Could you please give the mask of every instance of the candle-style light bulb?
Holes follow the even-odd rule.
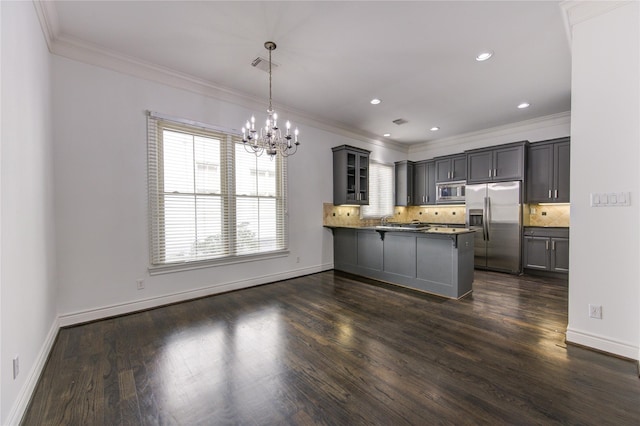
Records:
[[[296,127],[294,132],[295,138],[295,142],[298,142],[298,136],[299,132],[297,127]]]
[[[255,118],[252,114],[251,121],[251,130],[254,130],[255,128]]]
[[[287,121],[286,124],[286,134],[287,136],[290,135],[290,129],[291,125],[289,121]]]

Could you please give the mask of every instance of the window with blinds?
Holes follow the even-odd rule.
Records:
[[[167,118],[154,113],[148,113],[148,184],[149,188],[151,267],[191,264],[281,252],[287,250],[286,201],[286,161],[280,155],[272,160],[267,156],[256,157],[254,153],[245,151],[240,135],[199,123]]]
[[[380,218],[384,216],[393,215],[394,211],[394,166],[372,161],[370,161],[369,168],[369,205],[365,205],[360,208],[362,218]]]

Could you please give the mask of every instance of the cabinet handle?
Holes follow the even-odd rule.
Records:
[[[558,198],[558,190],[556,190],[558,189],[554,190],[554,198]]]
[[[555,252],[556,248],[556,242],[554,241],[552,241],[552,250],[554,250]]]
[[[407,196],[407,204],[410,204],[410,196]]]
[[[549,241],[547,241],[549,240],[545,241],[545,248],[548,252],[549,248]]]
[[[552,191],[553,190],[549,189],[548,198],[551,199],[552,197]]]
[[[492,177],[492,171],[493,170],[489,169],[489,173],[488,176],[491,177]]]
[[[497,177],[497,168],[495,169],[493,169],[493,177]]]

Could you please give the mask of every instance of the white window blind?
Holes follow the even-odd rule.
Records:
[[[364,218],[379,218],[389,215],[393,215],[394,211],[394,166],[372,161],[370,161],[369,168],[369,205],[361,206],[361,216]]]
[[[246,152],[239,135],[202,124],[164,117],[149,112],[148,123],[148,172],[150,227],[150,262],[152,266],[159,266],[235,258],[243,256],[278,252],[287,250],[286,195],[286,160],[279,156],[272,160],[268,157],[257,157],[252,153]]]

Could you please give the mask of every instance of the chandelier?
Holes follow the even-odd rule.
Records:
[[[269,52],[269,106],[267,110],[267,118],[264,126],[256,130],[254,115],[242,128],[243,140],[243,144],[248,152],[252,152],[259,156],[265,153],[273,159],[278,154],[286,157],[295,154],[300,143],[298,140],[299,133],[297,127],[291,134],[291,125],[289,121],[286,122],[286,129],[284,135],[277,122],[278,117],[272,106],[272,69],[271,52],[276,49],[276,44],[271,41],[267,41],[264,45]]]

